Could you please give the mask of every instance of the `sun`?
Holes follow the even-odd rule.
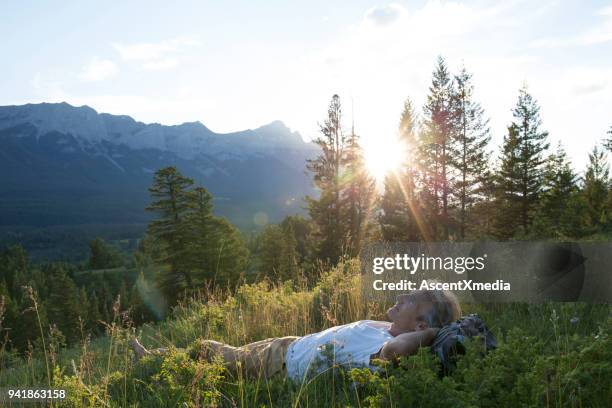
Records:
[[[381,139],[364,146],[364,157],[366,166],[371,175],[378,181],[382,181],[391,171],[399,169],[401,163],[403,159],[404,150],[401,145],[397,140],[389,139]]]

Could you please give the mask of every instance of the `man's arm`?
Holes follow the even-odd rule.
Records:
[[[385,343],[380,352],[380,358],[384,360],[392,360],[402,356],[409,356],[417,353],[419,347],[431,345],[439,329],[437,328],[429,328],[424,330],[412,332],[404,333],[397,336]]]

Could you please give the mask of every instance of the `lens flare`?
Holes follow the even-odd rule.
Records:
[[[380,139],[378,140],[364,145],[364,155],[366,166],[371,175],[376,178],[377,181],[382,181],[389,172],[399,169],[403,159],[405,149],[404,149],[399,141],[392,139]]]

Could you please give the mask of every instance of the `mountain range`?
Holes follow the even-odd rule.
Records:
[[[223,134],[215,133],[198,121],[174,126],[142,123],[129,117],[100,113],[87,106],[76,107],[65,103],[42,103],[0,107],[0,229],[5,231],[14,227],[51,227],[56,226],[146,224],[151,215],[143,211],[149,201],[148,188],[157,169],[172,165],[210,191],[214,195],[215,212],[227,218],[242,229],[251,229],[281,219],[284,215],[302,212],[302,197],[313,192],[310,176],[305,171],[306,160],[315,156],[319,149],[312,143],[304,142],[301,136],[278,120],[255,129]]]

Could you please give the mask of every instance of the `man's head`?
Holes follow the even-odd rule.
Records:
[[[459,303],[455,295],[448,291],[436,290],[419,290],[406,294],[398,295],[396,304],[387,311],[387,315],[392,322],[392,333],[395,335],[405,332],[423,330],[430,327],[441,327],[458,319],[461,312]]]

